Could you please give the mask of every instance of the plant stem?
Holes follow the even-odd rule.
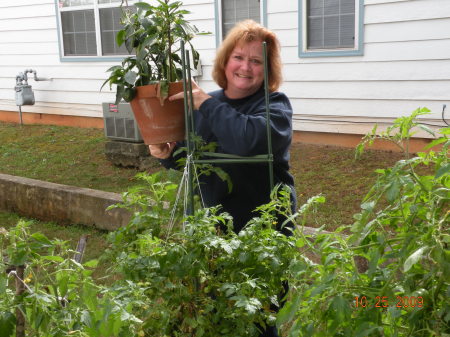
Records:
[[[168,25],[167,29],[168,35],[168,42],[167,40],[168,46],[168,71],[167,78],[168,82],[171,82],[172,80],[171,76],[172,72],[172,44],[171,37],[172,39],[171,32],[171,26],[170,19],[168,19],[167,25]],[[166,18],[168,18],[170,17],[170,13],[168,7],[166,7]],[[165,0],[166,6],[168,5],[168,1],[170,0]]]
[[[354,250],[356,250],[368,248],[374,246],[378,246],[379,244],[379,242],[375,242],[373,243],[372,243],[364,245],[354,247],[350,247],[349,249]],[[402,241],[404,239],[402,238],[397,237],[395,238],[389,239],[385,242],[389,243],[398,241]]]

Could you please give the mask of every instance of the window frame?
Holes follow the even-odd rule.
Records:
[[[224,0],[215,0],[215,29],[216,43],[216,47],[220,47],[219,46],[223,40],[222,23],[223,18],[222,15],[222,1]],[[266,27],[267,27],[267,0],[260,0],[260,16],[261,20],[260,24]]]
[[[58,46],[60,61],[65,62],[90,62],[94,61],[99,62],[120,61],[129,56],[128,54],[118,55],[109,55],[103,56],[102,53],[101,37],[100,16],[100,9],[107,8],[120,7],[120,2],[99,4],[97,0],[93,0],[93,5],[83,5],[71,7],[59,7],[59,0],[55,0],[55,7],[57,26],[58,42]],[[81,55],[77,56],[73,55],[67,56],[64,55],[64,47],[61,14],[63,12],[67,12],[81,10],[90,10],[94,9],[94,21],[96,36],[96,45],[97,55],[87,55],[85,56]],[[138,0],[129,0],[129,5],[131,6]]]
[[[298,56],[301,58],[314,57],[353,56],[360,56],[364,54],[363,45],[364,47],[364,0],[355,0],[355,42],[353,48],[325,49],[315,49],[307,50],[307,9],[306,11],[307,4],[307,0],[298,0],[298,4],[299,10],[298,14],[299,22],[299,35],[298,33],[299,42],[298,46],[299,50]]]

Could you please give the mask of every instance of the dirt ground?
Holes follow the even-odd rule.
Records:
[[[320,194],[326,196],[326,203],[313,215],[308,218],[308,225],[316,228],[325,224],[327,229],[331,230],[344,224],[351,224],[353,220],[353,214],[359,212],[361,201],[376,180],[377,174],[375,170],[391,167],[397,161],[405,157],[399,152],[376,150],[367,150],[360,159],[355,159],[355,149],[326,145],[315,145],[300,143],[294,143],[291,148],[291,172],[294,176],[298,200],[298,206],[302,205],[308,198]]]

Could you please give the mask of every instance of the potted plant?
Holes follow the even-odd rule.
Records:
[[[125,58],[120,65],[114,66],[109,69],[110,75],[102,87],[107,83],[116,85],[116,105],[123,99],[130,103],[143,138],[146,144],[152,144],[175,141],[184,139],[184,106],[182,101],[164,101],[167,97],[183,90],[182,77],[182,67],[180,53],[180,44],[183,40],[191,49],[194,68],[198,66],[199,55],[190,42],[196,34],[200,34],[195,26],[188,23],[184,17],[189,11],[181,9],[182,3],[178,1],[172,2],[168,0],[157,0],[157,6],[144,2],[134,3],[136,10],[132,10],[128,7],[124,8],[122,18],[123,29],[117,33],[116,39],[119,46],[125,44],[129,53],[134,55]]]

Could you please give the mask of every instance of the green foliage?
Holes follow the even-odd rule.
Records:
[[[437,137],[432,130],[426,126],[421,124],[417,119],[420,116],[425,115],[430,113],[430,110],[426,108],[418,108],[408,116],[403,116],[396,119],[391,126],[390,126],[383,132],[377,134],[378,125],[375,125],[371,132],[366,135],[356,148],[355,156],[358,157],[363,153],[365,146],[371,146],[376,139],[381,139],[386,140],[394,144],[404,153],[408,159],[410,155],[409,150],[409,142],[412,136],[416,135],[418,127],[435,137]]]
[[[429,147],[441,146],[410,159],[405,139],[396,135],[396,130],[408,139],[412,134],[411,127],[419,126],[415,118],[401,118],[386,134],[366,136],[365,142],[370,143],[377,137],[389,138],[405,148],[406,157],[390,168],[377,170],[378,180],[363,200],[351,226],[342,226],[334,234],[320,231],[315,235],[305,234],[306,214],[325,201],[323,196],[312,197],[294,214],[289,213],[289,191],[279,187],[272,193],[271,202],[258,208],[256,215],[238,235],[232,232],[232,219],[218,208],[202,209],[184,220],[176,207],[177,186],[158,175],[143,174],[138,177],[146,184],[124,194],[123,206],[134,214],[129,224],[110,235],[111,248],[104,258],[111,259],[119,276],[112,286],[99,285],[90,276],[98,261],[89,261],[83,264],[76,263],[66,241],[49,239],[41,233],[30,234],[28,223],[22,222],[7,231],[0,227],[0,326],[1,337],[14,335],[17,308],[25,314],[27,336],[234,336],[258,336],[258,326],[274,323],[289,336],[408,336],[421,337],[450,335],[450,266],[449,201],[450,197],[449,128],[443,129]],[[281,214],[299,224],[292,236],[284,236],[275,230],[277,215]],[[14,293],[15,274],[10,267],[24,264],[26,291],[21,296]],[[279,314],[274,309],[287,299]],[[283,289],[289,283],[289,294],[283,297]]]
[[[13,336],[16,322],[16,309],[20,309],[24,314],[26,322],[26,336],[65,336],[69,335],[80,336],[134,336],[137,328],[141,322],[132,312],[134,307],[140,304],[141,288],[131,282],[109,288],[95,284],[91,277],[92,269],[99,261],[93,260],[80,264],[73,259],[74,252],[67,248],[67,242],[59,240],[50,240],[41,233],[29,234],[29,223],[22,221],[8,231],[0,230],[0,302],[0,331],[2,337]],[[18,277],[14,268],[21,265],[25,266],[24,279],[18,280],[26,286],[24,294],[16,295],[12,288]]]
[[[126,192],[122,194],[122,203],[110,206],[108,209],[115,208],[124,208],[129,210],[132,215],[130,222],[128,226],[120,228],[110,235],[114,242],[120,242],[124,240],[129,242],[134,241],[144,231],[149,230],[159,237],[166,226],[171,223],[179,223],[181,215],[179,209],[180,205],[176,203],[177,191],[178,185],[167,180],[162,180],[162,171],[151,175],[144,173],[140,173],[136,175],[136,179],[144,183],[131,188]]]
[[[448,150],[449,146],[449,128],[441,130],[441,136],[431,144],[442,144],[442,149],[437,152],[420,153],[414,158],[409,158],[407,142],[412,134],[411,128],[419,125],[415,119],[427,110],[421,109],[414,112],[411,116],[398,119],[388,131],[379,136],[374,133],[365,137],[363,144],[372,142],[377,138],[389,139],[405,149],[407,159],[400,160],[393,168],[378,170],[379,178],[361,204],[361,212],[355,215],[354,225],[337,230],[351,233],[347,238],[333,232],[308,237],[308,249],[321,258],[319,264],[305,263],[295,266],[293,272],[297,272],[297,283],[292,283],[292,298],[277,317],[278,324],[292,322],[289,336],[448,336],[450,332],[450,304],[448,298],[450,291],[449,213],[450,183]],[[431,175],[419,175],[419,166],[430,166],[435,173]]]
[[[199,55],[190,42],[196,34],[200,34],[195,26],[189,24],[183,16],[190,13],[180,8],[183,2],[166,0],[158,0],[158,4],[154,6],[144,2],[134,3],[135,9],[124,8],[122,18],[123,29],[117,33],[116,40],[119,47],[124,43],[129,53],[135,54],[125,58],[120,66],[113,66],[107,70],[111,74],[102,87],[107,83],[117,85],[116,98],[116,105],[123,99],[128,102],[135,97],[135,87],[159,82],[162,100],[168,96],[168,83],[182,79],[180,51],[180,42],[183,41],[190,45],[195,69],[198,65]]]
[[[157,224],[156,231],[151,223],[145,221],[142,216],[134,218],[129,225],[122,230],[120,236],[116,233],[111,234],[112,250],[111,254],[115,257],[117,271],[127,279],[146,285],[145,302],[150,303],[139,317],[143,317],[143,329],[148,336],[233,336],[258,336],[258,329],[255,322],[262,326],[275,323],[275,307],[279,305],[282,298],[283,286],[289,278],[290,265],[295,263],[299,257],[294,236],[288,237],[275,230],[277,210],[281,210],[288,215],[290,209],[287,190],[281,189],[274,192],[272,202],[259,209],[259,216],[255,216],[239,234],[233,232],[232,220],[228,214],[219,212],[219,208],[202,209],[186,219],[183,229],[172,231],[170,226],[163,227]],[[134,229],[138,227],[142,229],[138,234]],[[167,186],[159,185],[164,191]],[[136,201],[140,197],[131,197]]]
[[[207,163],[198,163],[192,165],[192,169],[195,169],[195,175],[197,186],[199,183],[198,178],[203,175],[208,176],[215,174],[223,181],[227,183],[228,191],[231,192],[233,184],[229,176],[221,167]],[[212,142],[206,143],[202,137],[194,133],[190,136],[192,142],[191,146],[194,150],[191,159],[195,160],[199,160],[208,158],[210,160],[209,154],[216,154],[217,144],[216,142]],[[173,154],[176,159],[177,165],[181,170],[187,166],[187,143],[186,146],[180,147]]]

